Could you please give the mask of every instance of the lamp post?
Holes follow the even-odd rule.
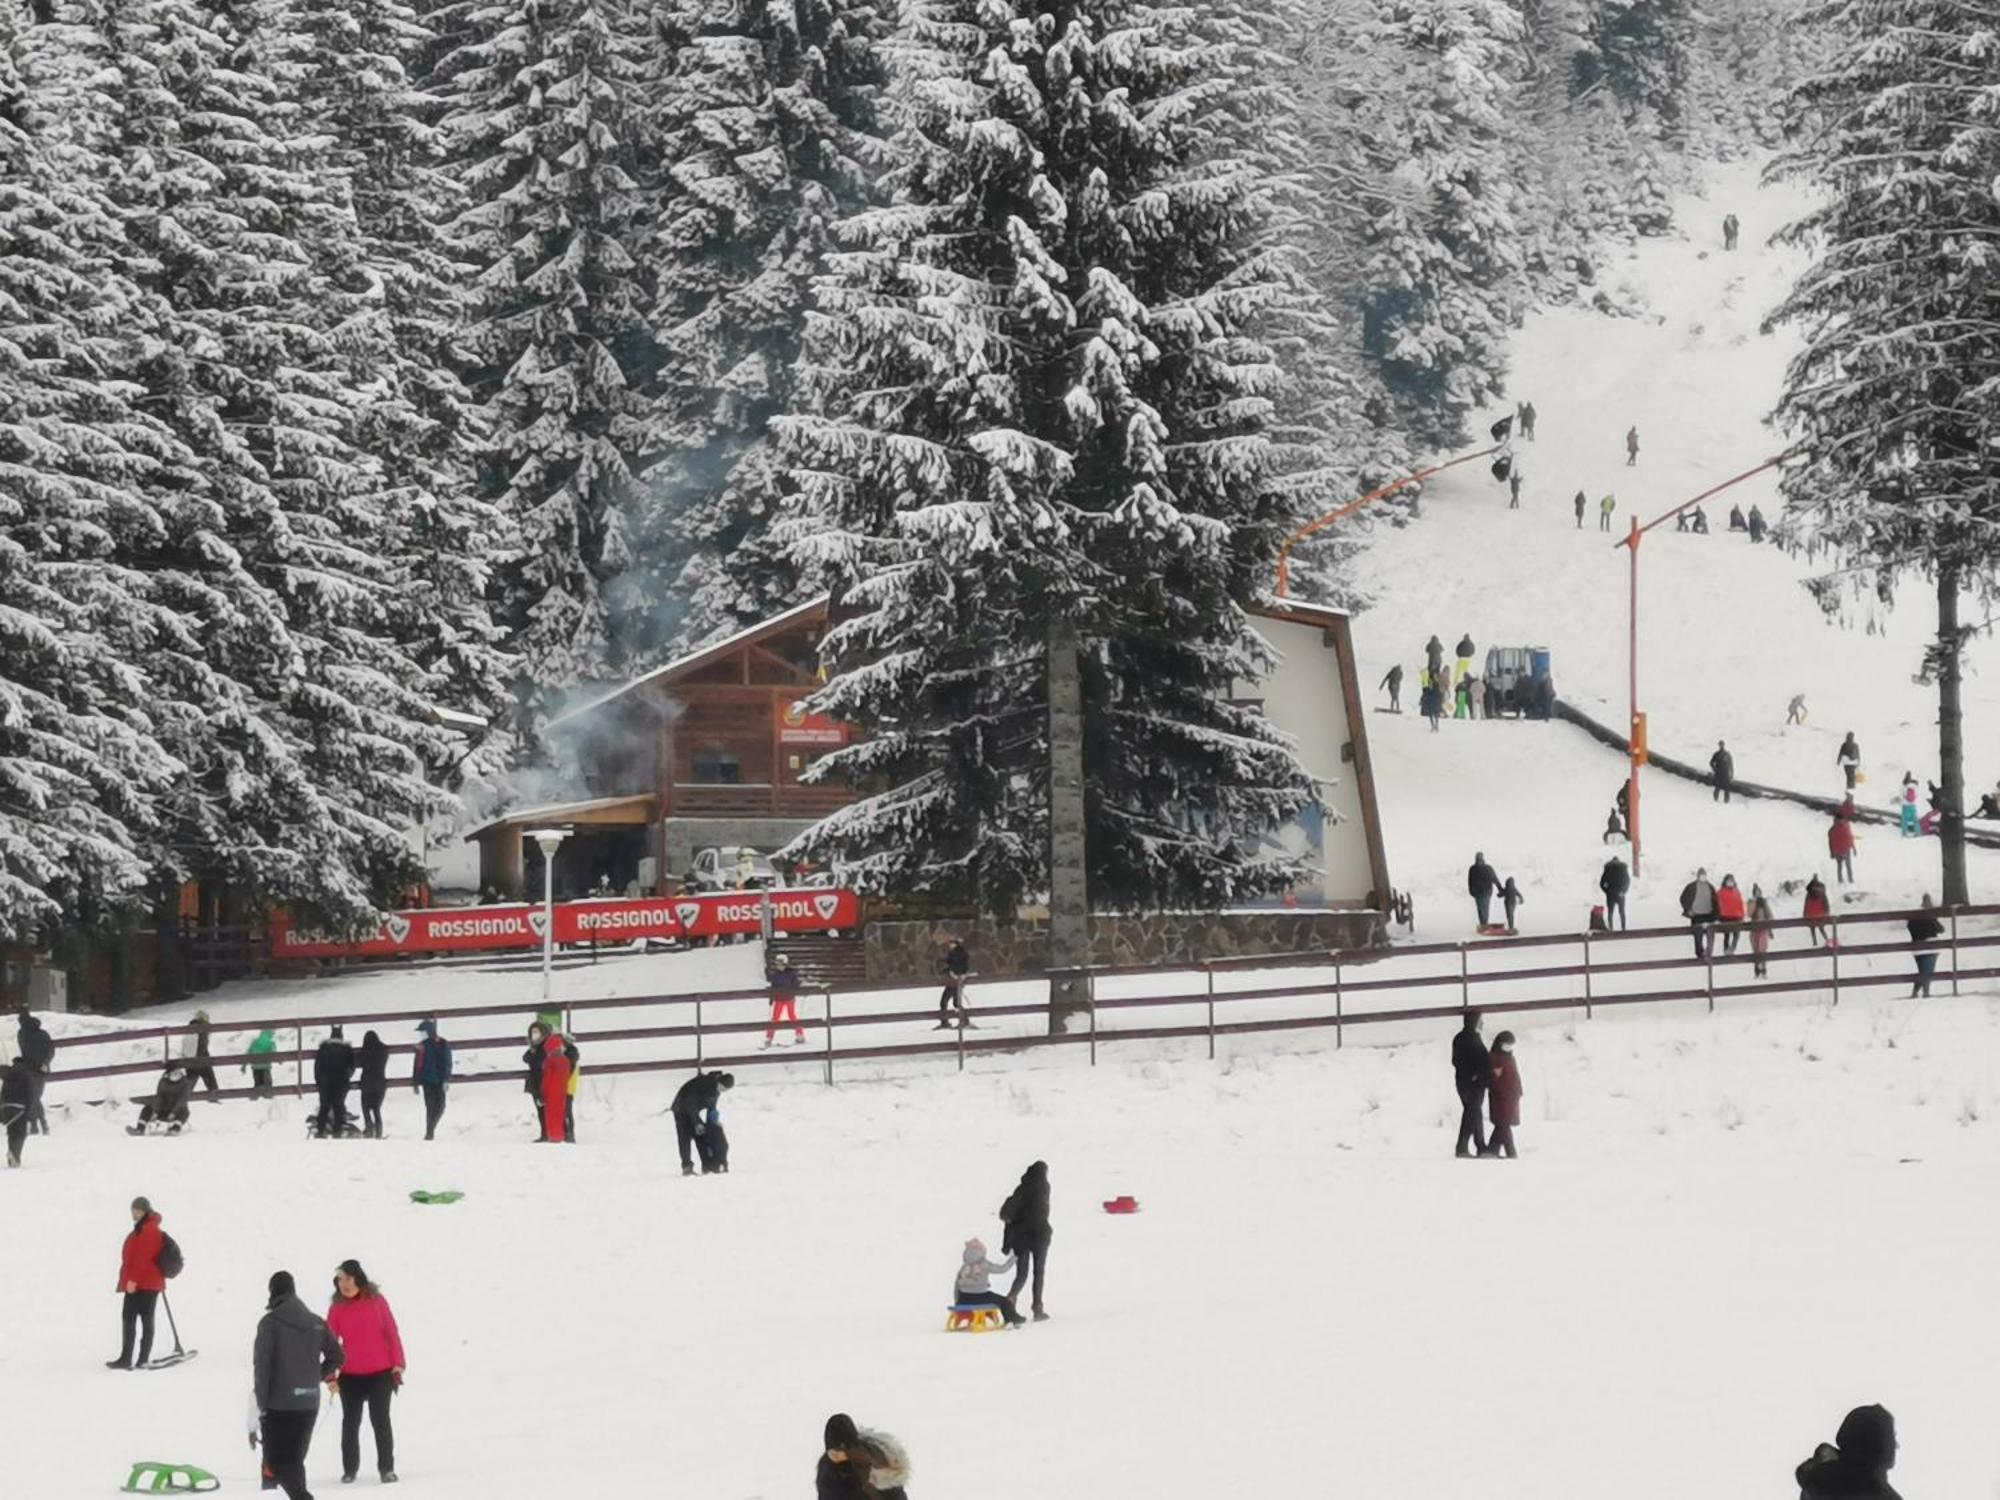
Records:
[[[1788,450],[1720,483],[1667,510],[1643,526],[1633,517],[1628,535],[1612,545],[1629,548],[1628,659],[1628,750],[1629,758],[1626,819],[1632,857],[1632,874],[1641,873],[1641,841],[1639,769],[1648,759],[1648,735],[1646,717],[1639,709],[1637,695],[1639,570],[1640,542],[1647,532],[1721,492],[1781,464],[1797,450]]]
[[[527,836],[535,840],[542,854],[544,866],[544,915],[542,982],[541,995],[545,1010],[551,994],[554,919],[553,878],[553,862],[557,849],[568,835],[568,831],[561,829],[529,830]]]

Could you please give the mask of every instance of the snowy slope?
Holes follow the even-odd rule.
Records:
[[[1549,645],[1561,694],[1616,728],[1626,722],[1628,554],[1596,529],[1596,502],[1608,489],[1617,495],[1616,534],[1635,513],[1643,522],[1783,448],[1766,424],[1794,341],[1789,330],[1762,337],[1757,327],[1802,265],[1798,253],[1765,247],[1764,237],[1801,210],[1796,190],[1760,187],[1752,164],[1716,167],[1706,198],[1683,199],[1677,217],[1689,237],[1644,241],[1607,275],[1637,291],[1658,316],[1653,322],[1564,308],[1531,316],[1514,346],[1514,391],[1538,407],[1538,441],[1517,444],[1525,478],[1521,510],[1477,463],[1434,480],[1415,525],[1376,528],[1359,567],[1376,602],[1354,625],[1367,687],[1399,660],[1411,675],[1402,719],[1371,712],[1370,725],[1395,884],[1463,905],[1463,871],[1478,847],[1507,872],[1560,878],[1525,910],[1531,930],[1573,929],[1593,897],[1603,821],[1623,772],[1622,758],[1561,727],[1447,723],[1435,744],[1412,711],[1424,641],[1435,633],[1449,651],[1466,631],[1478,645]],[[1857,732],[1870,779],[1859,795],[1887,808],[1905,771],[1936,776],[1935,698],[1912,680],[1930,633],[1921,586],[1894,613],[1862,600],[1844,623],[1829,623],[1799,583],[1816,565],[1725,532],[1729,497],[1780,513],[1775,477],[1767,473],[1708,504],[1711,536],[1654,531],[1643,545],[1640,697],[1655,748],[1704,765],[1718,738],[1729,741],[1740,777],[1825,793],[1842,785],[1833,757],[1845,730]],[[1668,921],[1672,898],[1697,863],[1766,881],[1827,870],[1822,818],[1753,807],[1712,808],[1706,796],[1655,772],[1644,781],[1652,879],[1639,886],[1634,914]],[[1969,648],[1966,737],[1973,794],[2000,774],[2000,758],[1985,760],[2000,724],[2000,660],[1989,638]],[[1865,834],[1859,872],[1872,897],[1909,903],[1936,886],[1934,845],[1898,851],[1890,833]],[[1974,897],[2000,895],[2000,866],[1974,853]],[[1719,220],[1733,209],[1744,224],[1742,250],[1721,252]],[[1812,713],[1807,728],[1785,728],[1786,703],[1803,691]],[[1638,466],[1625,468],[1624,431],[1636,423],[1642,442]],[[1570,500],[1581,487],[1591,503],[1578,531]]]
[[[1854,1403],[1881,1399],[1903,1420],[1905,1494],[1968,1497],[1997,1494],[2000,1309],[1984,1292],[2000,1230],[1992,1193],[2000,1003],[1939,998],[1644,1022],[1613,1018],[1524,1034],[1523,1162],[1453,1162],[1444,1026],[1423,1047],[1231,1057],[1222,1062],[1063,1064],[850,1088],[745,1085],[728,1102],[738,1170],[725,1180],[677,1177],[663,1088],[631,1083],[587,1113],[582,1147],[531,1146],[525,1103],[513,1091],[462,1091],[434,1147],[412,1140],[416,1105],[392,1096],[388,1142],[313,1143],[241,1106],[201,1106],[181,1139],[127,1140],[113,1115],[84,1111],[0,1180],[8,1228],[0,1286],[0,1393],[12,1418],[7,1492],[54,1500],[106,1494],[138,1456],[202,1462],[239,1494],[255,1483],[240,1428],[248,1349],[269,1271],[287,1266],[316,1300],[338,1259],[357,1255],[393,1298],[410,1352],[409,1383],[397,1406],[403,1493],[445,1500],[635,1494],[793,1500],[806,1494],[821,1423],[836,1408],[896,1431],[912,1448],[918,1498],[1057,1497],[1358,1494],[1412,1500],[1476,1491],[1495,1500],[1614,1494],[1763,1500]],[[989,1338],[939,1332],[956,1255],[1034,1157],[1049,1159],[1056,1193],[1048,1325]],[[115,1375],[114,1267],[127,1199],[151,1195],[189,1257],[171,1300],[199,1360],[171,1372]],[[335,1433],[322,1423],[312,1471],[322,1496],[336,1491]],[[469,1196],[451,1209],[410,1205],[408,1190],[452,1186]],[[1136,1219],[1106,1217],[1096,1203],[1124,1191],[1144,1204]]]

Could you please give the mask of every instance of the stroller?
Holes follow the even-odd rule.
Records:
[[[181,1063],[175,1061],[165,1069],[152,1100],[143,1106],[138,1123],[128,1128],[128,1135],[145,1135],[153,1125],[163,1126],[166,1134],[178,1134],[190,1119],[187,1102],[194,1086],[194,1077]]]

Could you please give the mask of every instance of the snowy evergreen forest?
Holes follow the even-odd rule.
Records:
[[[1261,879],[1228,852],[1311,795],[1297,762],[1225,690],[1256,654],[1242,615],[1290,526],[1467,439],[1469,416],[1507,392],[1506,333],[1526,306],[1576,298],[1624,313],[1593,273],[1606,242],[1672,231],[1667,193],[1703,156],[1771,148],[1808,31],[1776,0],[913,0],[5,0],[0,95],[0,935],[128,918],[198,877],[350,922],[422,879],[411,829],[452,815],[461,785],[543,756],[542,723],[577,686],[647,667],[827,586],[842,594],[827,702],[870,732],[829,766],[884,790],[811,836],[874,882],[1004,906],[1044,878],[1044,630],[1060,620],[1082,659],[1093,890],[1103,905],[1230,899]],[[1301,557],[1309,593],[1351,598],[1346,541]]]

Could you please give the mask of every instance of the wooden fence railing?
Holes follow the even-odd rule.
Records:
[[[1956,994],[1962,984],[2000,980],[2000,963],[1978,963],[2000,945],[1998,905],[1934,911],[1945,933],[1919,951],[1901,928],[1917,911],[1856,912],[1772,921],[1768,953],[1754,953],[1748,924],[1736,924],[1737,951],[1725,952],[1728,925],[1713,927],[1707,956],[1619,956],[1666,943],[1691,944],[1687,927],[1240,958],[1202,963],[1097,968],[1023,979],[981,978],[968,985],[969,1004],[984,1030],[937,1040],[899,1040],[894,1034],[937,1017],[935,984],[888,989],[861,984],[815,988],[804,998],[823,1002],[823,1015],[801,1014],[798,1024],[817,1039],[805,1049],[743,1050],[736,1044],[767,1028],[764,988],[563,1001],[565,1030],[584,1048],[586,1077],[817,1060],[830,1084],[840,1063],[903,1058],[967,1058],[1061,1047],[1085,1047],[1094,1065],[1100,1047],[1127,1042],[1206,1037],[1211,1058],[1217,1036],[1332,1029],[1338,1047],[1349,1029],[1456,1017],[1471,1006],[1492,1015],[1668,1003],[1701,1000],[1713,1013],[1721,1001],[1808,994],[1832,996],[1912,984],[1916,952],[1936,953],[1935,985]],[[503,1016],[524,1026],[535,1005],[518,1002],[216,1022],[211,1037],[274,1030],[281,1049],[257,1060],[291,1076],[273,1082],[290,1093],[311,1093],[307,1036],[341,1023],[354,1041],[362,1029],[436,1019],[459,1055],[522,1049],[522,1033],[453,1035],[456,1024]],[[186,1025],[60,1038],[53,1084],[156,1073],[179,1054]],[[995,1029],[994,1021],[1048,1016],[1049,1000],[1005,1001],[996,991],[1025,983],[1045,986],[1081,980],[1088,998],[1081,1030],[1053,1034]],[[671,1056],[595,1060],[590,1050],[606,1044],[692,1043]],[[459,1072],[456,1083],[521,1082],[521,1071],[513,1067]],[[1160,1025],[1117,1025],[1118,1017],[1167,1008],[1193,1012]],[[660,1023],[590,1025],[600,1012],[658,1014]],[[217,1051],[206,1062],[218,1070],[250,1063],[247,1051]],[[1541,962],[1562,948],[1577,951],[1577,962]],[[1422,1003],[1378,1007],[1382,996],[1420,998]],[[252,1090],[234,1086],[207,1097],[248,1097]],[[391,1044],[392,1059],[409,1057],[413,1042]],[[97,1055],[117,1048],[128,1057],[99,1063]],[[1293,1013],[1255,1015],[1259,1006]],[[1867,941],[1871,929],[1896,935]],[[1807,944],[1779,946],[1800,934]]]

